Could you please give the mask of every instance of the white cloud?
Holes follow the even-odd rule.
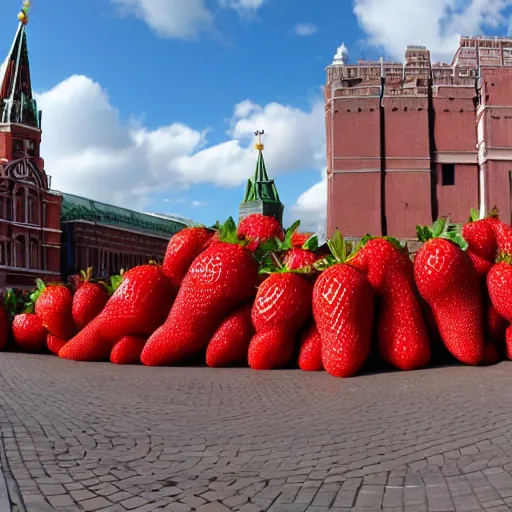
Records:
[[[323,100],[319,98],[307,111],[273,102],[262,106],[247,100],[234,107],[227,140],[216,145],[208,145],[207,130],[199,131],[178,122],[152,130],[134,123],[123,124],[106,93],[99,84],[84,76],[74,75],[36,98],[43,113],[43,135],[42,152],[48,174],[52,176],[52,185],[54,189],[138,209],[144,208],[153,194],[204,184],[225,187],[237,186],[243,183],[254,170],[256,155],[253,146],[255,129],[264,129],[267,135],[265,157],[269,173],[274,176],[297,170],[321,170],[325,164],[325,137]],[[316,215],[317,210],[308,207],[311,195],[299,199],[297,207],[306,215]],[[200,207],[199,201],[193,201],[193,190],[186,201],[190,206]]]
[[[202,207],[207,206],[208,203],[201,201],[193,200],[192,202],[191,200],[190,206],[194,208]]]
[[[134,16],[142,20],[161,37],[184,39],[193,39],[202,32],[214,31],[214,15],[212,11],[206,4],[205,0],[109,0],[117,6],[122,14]],[[264,4],[265,0],[217,0],[218,5],[222,8],[235,10],[243,17],[254,16],[258,9]]]
[[[136,16],[143,21],[162,37],[187,39],[196,36],[199,32],[211,28],[213,21],[213,16],[210,10],[206,6],[203,0],[111,0],[113,3],[118,5],[123,13]]]
[[[435,58],[451,60],[457,47],[460,35],[478,35],[484,33],[486,28],[507,28],[509,18],[504,15],[505,9],[512,5],[512,0],[354,0],[354,12],[362,28],[368,35],[370,44],[384,48],[393,58],[402,59],[406,46],[410,44],[425,44],[431,51]]]
[[[295,25],[294,30],[295,34],[299,36],[309,36],[314,34],[317,33],[318,29],[316,25],[312,24],[299,24]]]

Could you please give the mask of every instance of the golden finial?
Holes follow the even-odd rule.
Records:
[[[18,20],[25,25],[28,23],[28,14],[30,6],[30,0],[23,0],[22,7],[19,13],[18,14]]]
[[[261,136],[265,134],[264,130],[256,130],[258,131],[254,132],[254,135],[258,137],[258,141],[255,145],[255,149],[259,150],[257,151],[261,151],[264,149],[264,145],[261,140]]]

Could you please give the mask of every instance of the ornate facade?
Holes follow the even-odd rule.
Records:
[[[26,25],[28,18],[26,14],[20,16],[20,23],[7,58],[0,67],[0,287],[32,288],[37,277],[50,281],[65,280],[69,275],[91,266],[95,267],[96,274],[106,276],[148,261],[162,259],[169,239],[173,234],[191,223],[185,219],[140,213],[51,190],[51,178],[46,174],[40,152],[42,115],[33,99],[26,38]]]
[[[348,65],[346,47],[340,47],[331,66],[327,67],[327,82],[325,90],[327,149],[328,206],[328,234],[338,227],[346,236],[358,238],[368,232],[375,235],[386,234],[407,239],[415,238],[415,225],[429,223],[440,215],[450,215],[454,222],[466,221],[470,207],[479,208],[483,217],[495,204],[506,222],[512,221],[512,81],[512,38],[462,37],[457,51],[451,63],[432,63],[429,50],[421,46],[408,46],[403,62],[363,61]]]
[[[39,153],[41,138],[41,115],[32,96],[31,82],[24,22],[20,23],[9,54],[0,68],[0,286],[28,286],[33,284],[34,278],[42,276],[48,279],[60,279],[60,209],[61,197],[50,190],[50,179],[45,173],[43,161]]]

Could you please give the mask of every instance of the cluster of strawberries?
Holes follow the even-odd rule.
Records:
[[[442,218],[431,227],[418,227],[418,237],[423,244],[413,261],[406,247],[394,238],[365,236],[352,250],[338,232],[321,248],[315,235],[297,233],[298,221],[285,234],[275,219],[255,213],[236,225],[232,219],[214,229],[192,226],[172,236],[162,265],[143,265],[111,278],[109,283],[92,279],[89,270],[72,286],[39,282],[28,303],[18,304],[9,291],[0,312],[0,346],[5,347],[11,335],[16,346],[27,351],[50,351],[60,357],[78,361],[109,361],[120,364],[142,363],[149,366],[180,365],[201,357],[211,367],[247,364],[255,370],[288,367],[296,362],[303,371],[325,370],[336,377],[349,377],[360,370],[373,350],[385,362],[404,371],[427,366],[437,345],[442,345],[457,359],[465,364],[495,363],[505,356],[512,358],[512,249],[512,228],[499,220],[495,214],[479,221],[474,217],[465,226],[455,225]]]

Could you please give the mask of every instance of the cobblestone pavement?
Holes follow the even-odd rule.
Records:
[[[256,372],[244,369],[118,367],[110,364],[75,363],[50,356],[0,354],[0,392],[1,460],[16,511],[193,511],[289,512],[358,511],[504,511],[512,509],[512,362],[486,368],[450,367],[407,373],[380,373],[340,381],[323,373],[310,374],[297,371]]]

